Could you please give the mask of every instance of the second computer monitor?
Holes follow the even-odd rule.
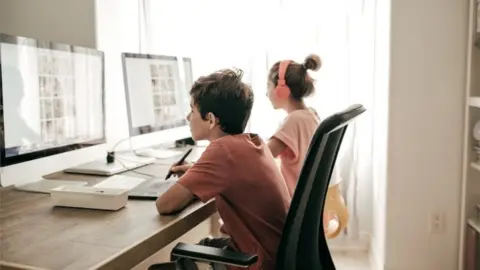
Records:
[[[189,126],[186,117],[190,109],[189,100],[189,90],[193,83],[192,77],[191,62],[190,58],[181,58],[170,56],[153,55],[129,53],[123,53],[122,55],[129,126],[130,136],[135,136],[160,131],[170,130]],[[178,135],[182,138],[182,133]]]

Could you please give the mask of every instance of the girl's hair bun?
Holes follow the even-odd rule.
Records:
[[[321,59],[318,55],[314,54],[309,54],[311,55],[307,56],[303,64],[303,67],[308,70],[318,71],[320,69],[322,62],[321,64]]]

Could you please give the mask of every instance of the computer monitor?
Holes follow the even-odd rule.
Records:
[[[79,149],[105,144],[104,67],[104,53],[98,50],[10,35],[0,34],[0,164],[7,176],[22,178],[23,168],[18,167],[9,176],[7,167]],[[30,165],[27,170],[34,171],[41,174],[52,173],[56,166],[46,166],[39,163]],[[58,160],[51,160],[48,164],[62,164],[67,167],[83,160],[78,156],[69,163]],[[2,176],[2,186],[7,182],[16,182]]]
[[[129,133],[131,137],[155,133],[148,142],[142,146],[149,146],[157,144],[162,144],[189,137],[191,136],[188,127],[188,122],[186,117],[190,110],[189,99],[189,91],[193,83],[192,74],[192,64],[190,58],[182,58],[171,56],[131,53],[123,53],[122,56],[124,73],[126,102],[127,106],[129,129]]]

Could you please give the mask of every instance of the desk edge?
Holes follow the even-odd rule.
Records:
[[[142,239],[127,247],[120,250],[120,251],[97,264],[89,268],[90,270],[105,269],[116,269],[119,267],[123,267],[132,268],[151,256],[178,238],[204,221],[217,212],[215,201],[213,199],[205,203],[199,202],[196,203],[202,204],[199,207],[183,217],[174,221],[166,227],[158,230],[149,236]],[[146,249],[144,245],[148,245],[150,248]],[[174,232],[181,232],[179,233],[171,234]]]

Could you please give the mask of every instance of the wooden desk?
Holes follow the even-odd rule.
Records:
[[[3,188],[0,192],[0,268],[10,264],[26,265],[31,267],[47,269],[130,269],[211,216],[217,211],[213,200],[205,204],[198,202],[193,204],[176,216],[160,216],[157,212],[154,201],[130,200],[125,208],[115,212],[68,208],[52,207],[52,203],[48,194],[33,193],[18,191],[11,188]],[[92,184],[99,182],[103,178],[59,173],[48,177],[61,179],[66,177],[86,181]],[[155,164],[144,167],[138,171],[152,174],[164,170],[166,165]],[[125,174],[140,176],[131,172]]]

